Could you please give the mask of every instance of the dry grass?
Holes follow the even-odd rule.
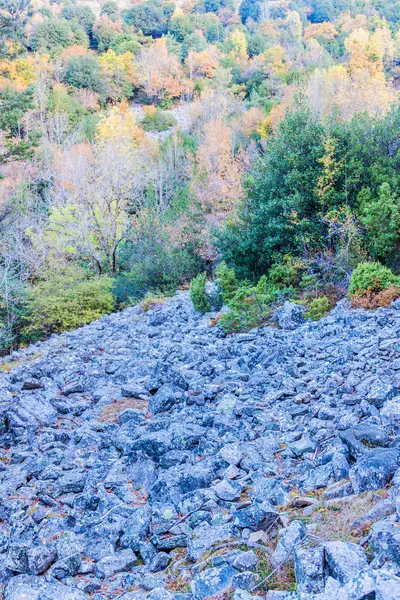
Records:
[[[161,306],[166,302],[167,298],[168,297],[152,295],[148,295],[141,301],[140,306],[144,312],[148,312],[151,309],[157,306]]]
[[[289,561],[283,565],[271,578],[258,588],[256,593],[264,592],[265,593],[270,590],[285,591],[295,591],[296,584],[293,561]],[[257,583],[262,581],[274,570],[267,554],[258,548],[256,552],[259,562],[256,572],[257,578]]]
[[[41,356],[40,352],[29,357],[15,361],[7,362],[0,364],[0,371],[5,373],[9,373],[16,368],[30,363],[40,357]]]
[[[372,509],[373,506],[387,496],[386,490],[364,492],[356,497],[353,496],[336,501],[329,501],[329,503],[323,504],[312,513],[310,517],[302,517],[302,510],[291,511],[291,515],[293,519],[304,520],[312,526],[313,533],[319,537],[326,540],[340,540],[358,543],[366,534],[370,524],[357,529],[353,528],[353,523],[359,518]]]
[[[148,410],[148,401],[136,398],[127,398],[120,400],[116,400],[109,404],[101,408],[98,418],[99,421],[109,423],[114,423],[118,422],[118,418],[121,413],[127,409],[131,409]]]
[[[369,291],[362,296],[352,295],[351,298],[353,308],[362,308],[372,310],[382,307],[389,307],[394,301],[400,297],[400,288],[393,286],[379,292]]]
[[[216,317],[210,320],[210,327],[214,327],[215,326],[219,323],[223,316],[222,314],[217,314]]]

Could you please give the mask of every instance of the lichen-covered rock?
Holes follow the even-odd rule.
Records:
[[[201,600],[229,591],[232,586],[232,581],[236,572],[232,567],[226,566],[224,567],[207,569],[194,577],[191,583],[191,590],[194,600]]]
[[[349,542],[338,541],[329,542],[324,545],[325,557],[325,562],[329,575],[341,583],[344,584],[355,578],[362,570],[366,568],[368,564],[366,555],[364,551],[361,547]]]
[[[58,582],[54,581],[47,581],[44,579],[36,576],[20,575],[10,580],[5,591],[5,600],[42,600],[46,599],[63,600],[87,600],[87,596],[82,592],[69,586],[65,586]]]
[[[400,463],[400,454],[397,448],[391,449],[380,449],[368,455],[363,459],[357,462],[350,470],[350,478],[353,488],[356,493],[360,493],[369,490],[374,490],[383,488],[386,484],[390,482]]]

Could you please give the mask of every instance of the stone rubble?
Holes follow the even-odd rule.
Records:
[[[237,600],[400,600],[400,302],[374,312],[350,309],[344,300],[320,323],[305,322],[303,311],[288,303],[276,314],[280,328],[267,326],[244,334],[226,336],[218,325],[209,325],[215,314],[201,315],[193,311],[187,292],[182,292],[145,313],[137,306],[14,353],[0,365],[0,596],[8,600],[201,600],[215,596]],[[351,505],[370,497],[363,514],[354,514],[353,530],[361,532],[358,538],[319,535],[320,515],[334,505],[333,518],[341,519],[340,506]],[[259,584],[267,575],[266,560],[271,571],[292,563],[296,580],[285,591]]]

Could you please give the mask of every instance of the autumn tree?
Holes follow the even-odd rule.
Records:
[[[23,37],[27,11],[31,0],[0,0],[0,57],[16,55],[21,48],[20,44]]]

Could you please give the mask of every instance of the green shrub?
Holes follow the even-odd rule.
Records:
[[[328,298],[324,296],[324,297],[315,298],[309,303],[308,308],[307,316],[316,321],[317,321],[324,317],[328,314],[330,307],[330,303]]]
[[[400,285],[400,278],[393,273],[390,269],[376,262],[366,262],[364,263],[360,263],[353,272],[350,280],[349,293],[351,295],[361,296],[370,293],[378,293],[386,289],[391,286],[395,286]]]
[[[232,299],[236,292],[239,286],[236,276],[234,268],[228,268],[226,263],[223,260],[217,267],[215,272],[217,285],[218,285],[221,291],[222,298],[225,303],[228,303]]]
[[[271,281],[275,286],[284,288],[296,284],[301,266],[298,262],[297,264],[291,257],[287,257],[283,262],[273,264],[270,269],[268,274]]]
[[[112,279],[105,276],[94,278],[87,278],[86,274],[75,266],[70,266],[60,271],[54,272],[48,271],[42,280],[31,288],[27,303],[27,312],[23,334],[27,341],[33,341],[57,332],[72,330],[97,319],[103,315],[112,312],[114,305],[114,299],[111,291],[112,285]]]
[[[252,286],[246,283],[240,286],[233,295],[227,302],[227,304],[230,310],[221,317],[220,324],[226,333],[231,333],[245,331],[252,329],[261,325],[266,322],[274,306],[282,302],[286,298],[292,296],[294,292],[293,288],[279,289],[271,285],[265,275],[259,281],[256,286]]]
[[[142,127],[146,131],[154,131],[159,132],[166,131],[175,125],[176,121],[173,115],[167,114],[158,109],[154,110],[148,110],[141,122]]]
[[[194,308],[197,312],[205,313],[211,310],[210,304],[206,292],[206,274],[205,272],[198,275],[191,281],[190,286],[190,297],[193,304]]]

